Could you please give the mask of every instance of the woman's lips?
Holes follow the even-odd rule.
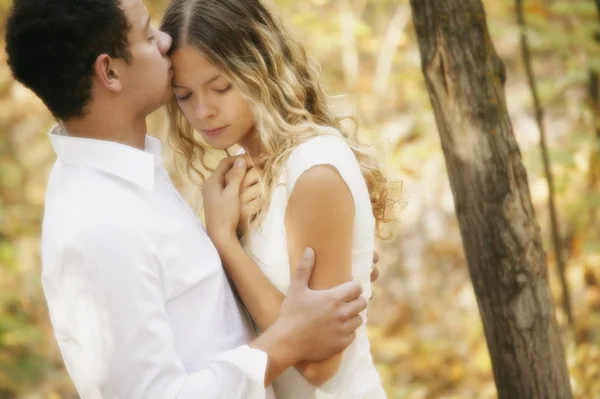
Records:
[[[221,134],[222,132],[227,126],[225,126],[221,127],[212,129],[205,129],[203,130],[206,135],[210,137],[215,137]]]

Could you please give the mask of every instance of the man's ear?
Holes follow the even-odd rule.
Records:
[[[122,88],[121,76],[118,70],[117,63],[108,54],[102,54],[98,56],[94,65],[95,76],[99,83],[108,90],[114,92],[120,92]]]

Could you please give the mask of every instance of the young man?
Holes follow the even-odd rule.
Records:
[[[358,283],[351,282],[327,291],[313,291],[307,288],[313,257],[309,250],[300,265],[277,322],[259,337],[255,338],[226,278],[217,253],[198,219],[175,190],[160,159],[160,142],[146,135],[146,116],[164,104],[170,96],[170,62],[166,55],[172,39],[151,27],[149,15],[141,0],[15,0],[7,24],[6,48],[13,76],[36,93],[60,122],[49,135],[58,157],[48,184],[42,235],[42,281],[55,333],[67,370],[82,398],[144,398],[218,398],[233,399],[270,397],[271,391],[265,388],[285,369],[303,360],[318,361],[337,353],[350,344],[361,321],[358,313],[366,307]],[[228,173],[239,174],[235,167]]]

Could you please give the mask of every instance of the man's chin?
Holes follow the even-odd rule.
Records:
[[[171,83],[167,84],[163,93],[160,99],[161,104],[159,105],[161,106],[165,105],[170,101],[174,94],[171,86],[170,84]]]
[[[160,95],[156,95],[156,99],[150,108],[151,108],[150,113],[154,112],[166,105],[170,100],[172,95],[173,95],[172,91],[170,88]]]

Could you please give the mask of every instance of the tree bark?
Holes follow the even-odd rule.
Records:
[[[505,67],[497,55],[489,36],[484,9],[480,0],[410,0],[421,54],[422,67],[442,145],[469,270],[481,315],[499,399],[531,399],[572,398],[563,345],[549,288],[547,266],[539,228],[532,205],[526,172],[507,111],[504,93]]]

